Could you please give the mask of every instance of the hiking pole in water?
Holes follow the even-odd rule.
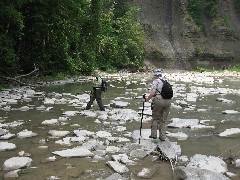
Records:
[[[143,101],[142,115],[141,118],[140,133],[139,142],[140,145],[140,139],[142,136],[141,132],[142,128],[142,123],[143,117],[144,113],[143,115],[144,111],[144,105],[145,101]],[[143,99],[146,100],[146,94],[143,94]]]

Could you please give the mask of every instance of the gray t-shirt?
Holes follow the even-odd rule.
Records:
[[[156,79],[155,79],[152,84],[151,90],[155,90],[154,89],[156,90],[156,94],[160,94],[162,90],[163,84],[163,83],[160,78]]]

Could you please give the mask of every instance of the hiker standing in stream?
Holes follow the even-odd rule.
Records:
[[[157,139],[157,131],[159,128],[159,138],[161,141],[165,141],[166,137],[166,124],[168,116],[170,111],[171,103],[171,99],[173,95],[173,93],[171,85],[165,80],[163,80],[161,70],[155,70],[153,74],[154,78],[150,92],[148,97],[143,100],[146,102],[153,98],[152,103],[152,116],[151,129],[151,133],[150,138]]]
[[[90,100],[87,105],[85,109],[88,110],[90,109],[92,104],[93,104],[94,100],[96,99],[96,100],[101,111],[105,111],[105,109],[102,102],[102,91],[104,91],[103,88],[102,83],[103,85],[103,80],[99,74],[98,70],[96,70],[93,72],[93,76],[97,79],[94,80],[93,89],[91,92],[90,99]]]

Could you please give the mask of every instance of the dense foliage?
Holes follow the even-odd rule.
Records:
[[[190,15],[196,23],[198,25],[204,30],[203,19],[205,15],[212,20],[216,17],[217,13],[217,0],[188,0],[188,10]]]
[[[1,63],[0,70],[0,75],[11,76],[27,73],[33,70],[35,64],[39,68],[42,75],[52,75],[60,72],[69,73],[77,73],[88,74],[95,68],[105,67],[110,68],[128,68],[126,67],[138,68],[142,65],[143,59],[143,51],[142,30],[138,21],[135,16],[136,9],[127,5],[127,0],[119,0],[115,2],[114,0],[14,0],[8,1],[4,0],[0,0],[0,59]]]

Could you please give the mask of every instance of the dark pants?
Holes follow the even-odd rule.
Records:
[[[94,89],[91,94],[90,97],[90,101],[88,103],[86,108],[87,110],[90,109],[90,108],[96,98],[96,100],[100,109],[101,110],[105,110],[105,109],[102,103],[102,99],[101,94],[102,96],[102,90],[100,89]]]

